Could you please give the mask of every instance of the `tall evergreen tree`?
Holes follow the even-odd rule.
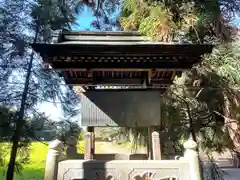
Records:
[[[53,30],[61,29],[68,26],[73,21],[74,15],[71,10],[74,6],[74,1],[41,0],[31,1],[23,1],[1,1],[1,5],[0,8],[2,16],[0,27],[1,30],[0,37],[2,43],[0,49],[1,53],[1,79],[0,77],[1,85],[1,104],[15,108],[16,112],[14,123],[15,123],[13,134],[10,139],[12,143],[11,153],[9,161],[6,179],[11,180],[13,179],[15,168],[17,155],[24,142],[28,142],[22,133],[22,129],[27,127],[24,117],[28,115],[39,116],[36,110],[36,106],[40,103],[46,101],[50,101],[54,103],[60,103],[65,113],[67,118],[76,114],[77,112],[75,107],[78,102],[78,99],[69,87],[65,86],[63,80],[54,72],[45,68],[38,55],[31,50],[29,43],[44,42],[50,42]]]

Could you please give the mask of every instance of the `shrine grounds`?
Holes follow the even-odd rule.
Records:
[[[33,142],[31,146],[30,147],[30,153],[29,151],[30,157],[30,162],[27,164],[23,166],[23,171],[22,169],[21,174],[16,174],[14,179],[17,180],[43,180],[44,178],[44,173],[46,158],[48,150],[47,142],[42,143],[40,142]],[[5,167],[0,167],[0,180],[4,180],[5,178],[4,172],[6,171],[6,166],[7,168],[6,164]],[[79,144],[78,149],[79,153],[82,152],[83,152],[83,142],[82,140]],[[1,143],[0,146],[6,146],[6,143]],[[10,146],[9,148],[8,147],[10,153]],[[8,157],[5,158],[8,159]]]

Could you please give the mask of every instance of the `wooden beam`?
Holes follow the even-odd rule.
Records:
[[[94,157],[95,151],[95,138],[94,127],[87,127],[87,130],[90,134],[91,132],[91,157]]]
[[[213,45],[186,44],[162,44],[158,43],[158,44],[154,43],[142,44],[125,44],[127,45],[121,44],[122,45],[116,44],[107,44],[108,42],[104,44],[79,44],[72,42],[64,44],[31,44],[32,48],[36,51],[42,54],[47,54],[51,56],[62,55],[67,55],[65,56],[74,55],[98,55],[96,54],[109,55],[123,54],[130,55],[134,54],[141,55],[149,55],[153,54],[164,55],[169,55],[173,56],[174,55],[178,56],[179,55],[183,55],[191,57],[201,56],[205,53],[211,53],[212,51]]]
[[[132,63],[125,63],[119,62],[113,63],[109,62],[109,63],[87,63],[67,62],[52,62],[51,65],[53,68],[54,69],[59,70],[74,69],[78,70],[76,69],[107,69],[104,71],[110,71],[110,69],[116,69],[117,66],[120,69],[127,69],[125,68],[134,69],[147,69],[145,70],[152,69],[172,69],[185,70],[190,69],[194,66],[192,65],[200,61],[193,61],[189,62],[183,62],[179,63],[169,62],[160,62]]]
[[[97,81],[98,80],[94,80],[91,78],[70,78],[65,82],[68,84],[76,84],[81,85],[98,84],[111,85],[120,84],[118,85],[125,84],[141,84],[141,80],[139,79],[129,79],[131,78],[127,79],[122,78],[120,79],[114,78],[104,79]]]
[[[187,70],[183,68],[179,69],[181,68],[92,68],[88,69],[84,68],[66,68],[58,69],[60,68],[55,68],[56,71],[61,71],[59,72],[67,71],[84,72],[88,71],[95,72],[147,72],[151,71],[158,72],[173,71],[180,72],[185,71]]]
[[[126,32],[122,31],[121,32],[109,31],[70,31],[64,32],[63,30],[62,34],[65,38],[66,35],[73,35],[88,36],[92,35],[97,36],[131,36],[129,37],[136,36],[142,36],[142,34],[138,32],[130,31]]]
[[[147,148],[148,154],[148,158],[149,160],[153,160],[153,154],[152,141],[152,137],[153,127],[148,127],[148,142],[147,146],[148,144]]]
[[[142,80],[137,78],[116,78],[112,77],[114,78],[102,79],[98,81],[90,78],[70,78],[66,79],[66,83],[72,85],[88,85],[92,84],[101,85],[101,84],[106,85],[116,85],[114,86],[121,85],[140,85],[142,84]],[[163,79],[151,79],[151,82],[154,84],[171,84],[172,82],[171,80],[162,78]]]
[[[133,88],[129,87],[128,89],[114,89],[110,88],[100,89],[86,89],[86,92],[94,91],[97,92],[95,91],[101,92],[99,91],[110,92],[117,92],[128,91],[126,92],[134,91],[138,92],[139,91],[157,91],[161,94],[165,92],[166,90],[166,88],[142,88],[144,87],[140,88],[142,87],[137,88]]]
[[[105,36],[87,35],[83,36],[75,35],[65,35],[64,38],[68,41],[80,41],[84,42],[85,41],[89,41],[95,43],[98,41],[102,41],[104,42],[109,41],[110,43],[113,42],[140,42],[148,40],[150,40],[150,38],[149,37],[139,36],[109,36]]]

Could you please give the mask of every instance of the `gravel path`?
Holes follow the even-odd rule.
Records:
[[[110,153],[131,153],[132,149],[131,147],[124,147],[114,144],[113,144],[110,142],[95,142],[98,144],[97,147],[96,152],[99,153],[107,153],[105,154]],[[132,153],[146,153],[146,150],[144,149],[139,149],[135,152]]]

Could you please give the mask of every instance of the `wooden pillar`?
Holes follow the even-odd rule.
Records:
[[[150,160],[160,160],[161,158],[161,152],[160,137],[159,133],[156,131],[157,127],[151,126],[152,127],[148,127],[148,142],[147,146],[148,158]]]
[[[153,128],[152,127],[148,127],[148,140],[147,147],[148,159],[151,160],[153,159],[153,155],[152,140],[152,132]]]
[[[161,151],[160,140],[160,136],[158,132],[157,131],[153,131],[152,134],[152,144],[153,156],[153,160],[161,160]]]
[[[88,127],[87,129],[88,131],[91,135],[91,143],[90,141],[91,145],[91,156],[93,159],[95,152],[95,138],[94,127]]]
[[[89,160],[93,158],[91,155],[91,133],[90,132],[86,132],[84,138],[84,160]]]

